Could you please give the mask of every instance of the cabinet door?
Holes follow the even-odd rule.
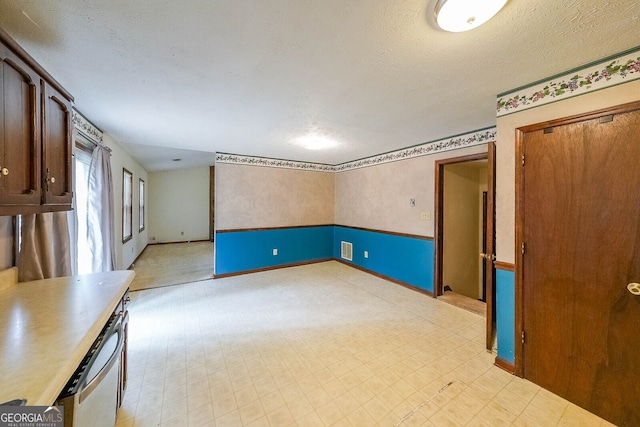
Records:
[[[43,100],[43,161],[42,168],[44,192],[44,205],[59,205],[52,210],[71,209],[72,193],[71,154],[71,103],[54,88],[45,82],[43,86],[44,95]],[[45,211],[51,209],[44,207]]]
[[[0,133],[0,205],[39,205],[41,201],[40,154],[41,129],[40,124],[40,77],[20,59],[0,44],[0,122],[2,126]]]

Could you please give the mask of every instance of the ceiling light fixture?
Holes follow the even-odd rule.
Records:
[[[297,138],[294,140],[297,144],[302,146],[307,149],[312,150],[319,150],[333,147],[338,145],[338,142],[330,138],[320,135],[313,133]]]
[[[500,11],[508,0],[438,0],[434,12],[437,25],[443,30],[453,32],[461,32],[473,29],[485,23]]]

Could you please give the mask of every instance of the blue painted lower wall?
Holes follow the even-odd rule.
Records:
[[[340,241],[346,241],[353,243],[353,261],[344,261],[370,271],[433,293],[433,280],[434,246],[433,241],[419,238],[331,225],[320,226],[224,232],[216,234],[215,245],[216,276],[233,274],[300,263],[311,262],[334,258],[340,260]],[[272,249],[278,249],[278,254],[274,257]],[[369,258],[364,258],[364,251],[368,251]]]
[[[333,258],[333,226],[315,226],[309,227],[226,232],[216,234],[215,243],[215,270],[217,276],[300,263],[316,261]],[[274,256],[273,249],[277,249],[278,254]]]
[[[434,284],[433,276],[434,260],[434,241],[418,238],[339,226],[334,227],[333,257],[340,260],[341,241],[351,242],[353,246],[353,261],[343,261],[427,291],[433,292]],[[364,251],[368,251],[368,258],[364,257]]]
[[[515,360],[514,352],[515,346],[515,272],[498,269],[496,271],[496,324],[497,346],[498,358],[513,364]]]

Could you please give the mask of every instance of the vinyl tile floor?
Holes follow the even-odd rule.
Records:
[[[214,247],[212,242],[206,241],[161,244],[148,245],[136,261],[133,267],[136,274],[130,288],[133,291],[193,282],[212,278],[214,269],[213,261],[214,257]]]
[[[117,420],[117,427],[274,426],[396,426],[610,426],[607,422],[532,383],[509,374],[493,365],[495,356],[484,349],[485,318],[333,261],[317,264],[133,292],[130,306],[128,386]]]

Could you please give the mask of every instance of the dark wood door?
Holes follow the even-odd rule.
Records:
[[[43,126],[44,130],[43,153],[43,170],[45,191],[44,196],[44,204],[51,205],[61,205],[69,209],[71,208],[72,194],[71,153],[71,103],[59,91],[45,83],[44,90]]]
[[[40,125],[39,121],[40,113],[40,78],[30,67],[14,54],[0,44],[0,122],[1,126],[0,131],[0,205],[39,205],[41,200],[40,187],[39,161],[40,155]]]
[[[485,345],[487,350],[492,350],[496,327],[495,315],[496,311],[495,286],[495,277],[496,273],[494,264],[495,258],[495,159],[496,153],[495,142],[489,142],[487,157],[488,165],[486,201],[484,214],[485,224],[483,224],[484,236],[483,235],[485,256],[484,263],[484,291],[486,306],[486,334]]]
[[[524,249],[522,277],[524,342],[523,347],[523,370],[526,378],[594,413],[618,425],[640,426],[640,296],[635,296],[627,290],[628,282],[640,282],[640,134],[640,111],[636,110],[525,133],[523,141],[524,162],[523,181],[523,235]]]
[[[210,241],[214,241],[215,237],[215,166],[210,166],[210,173],[209,206],[209,233]]]

